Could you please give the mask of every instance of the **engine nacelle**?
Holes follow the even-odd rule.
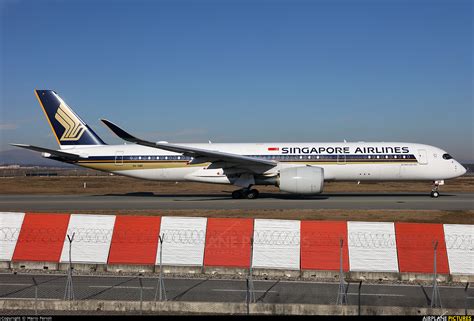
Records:
[[[286,168],[281,170],[279,176],[279,187],[281,191],[298,194],[317,194],[322,192],[324,184],[324,172],[323,168],[319,167],[307,166],[302,166],[300,167],[296,167]]]

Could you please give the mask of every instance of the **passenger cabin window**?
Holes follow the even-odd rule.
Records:
[[[447,154],[443,154],[442,158],[443,156],[443,160],[444,159],[448,160],[453,158],[451,155]]]

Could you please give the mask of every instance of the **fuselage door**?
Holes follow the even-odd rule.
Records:
[[[115,154],[115,166],[123,166],[123,158],[124,152],[122,151],[117,151]]]
[[[419,164],[424,165],[428,164],[427,154],[426,150],[422,149],[418,150],[418,156],[417,156]]]

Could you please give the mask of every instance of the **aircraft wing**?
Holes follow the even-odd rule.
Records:
[[[131,135],[113,123],[104,119],[100,119],[111,131],[124,140],[141,145],[173,152],[181,153],[186,156],[192,157],[199,163],[209,162],[213,163],[218,162],[223,162],[238,167],[258,166],[267,168],[268,169],[277,165],[275,161],[261,159],[230,153],[179,145],[166,143],[156,143],[140,139]]]
[[[75,161],[80,159],[84,157],[82,157],[76,154],[69,153],[40,147],[30,145],[18,144],[10,144],[10,145],[35,151],[40,152],[47,153],[66,161]]]

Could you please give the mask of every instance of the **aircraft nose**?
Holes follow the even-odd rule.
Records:
[[[467,169],[463,166],[460,164],[459,163],[460,173],[462,175],[464,175],[467,171]]]

